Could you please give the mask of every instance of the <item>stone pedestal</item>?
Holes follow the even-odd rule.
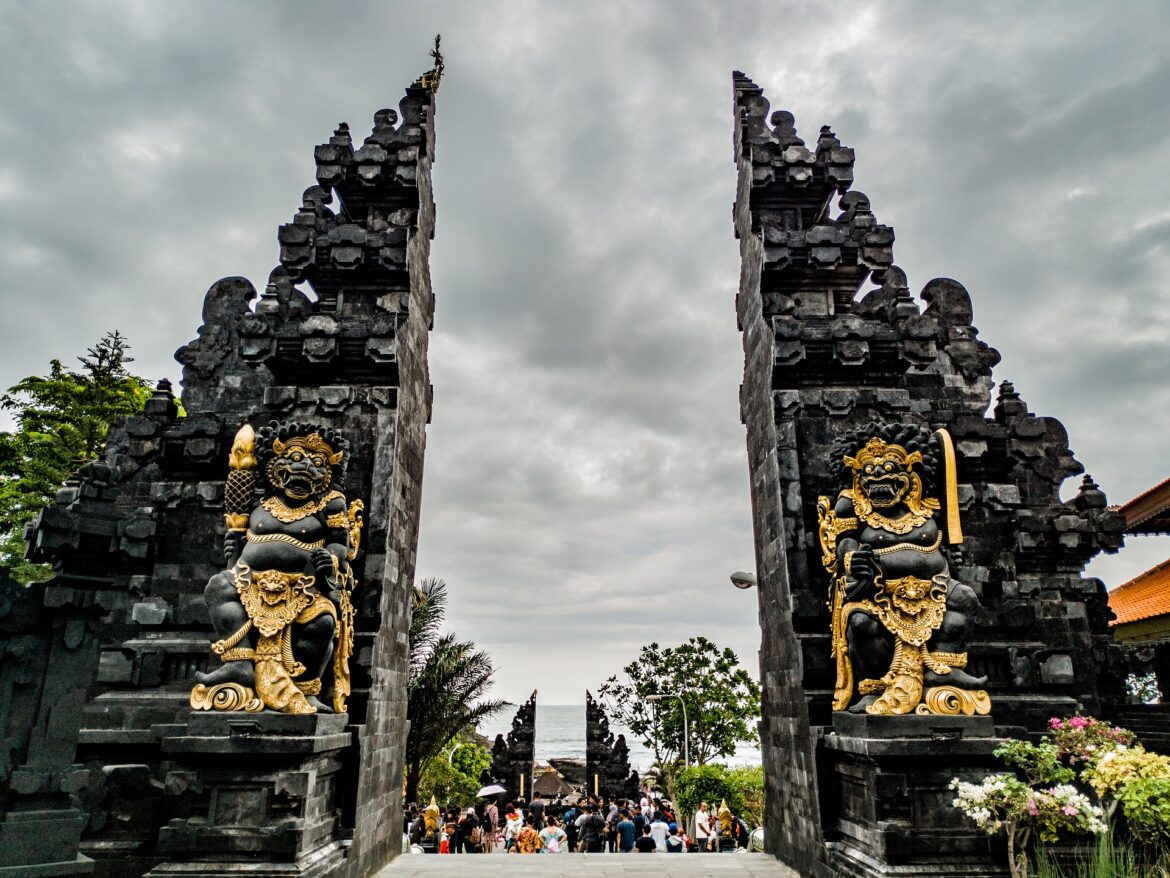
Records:
[[[94,864],[91,859],[77,853],[79,839],[86,822],[86,816],[76,809],[59,808],[46,810],[10,812],[0,819],[0,878],[38,878],[50,876],[93,875]]]
[[[1003,768],[991,753],[1004,741],[990,717],[942,717],[926,716],[878,717],[840,712],[834,714],[834,727],[819,742],[818,762],[822,817],[831,874],[853,878],[876,878],[880,876],[912,876],[926,878],[946,876],[1007,876],[1002,839],[988,837],[951,805],[955,794],[949,785],[955,776],[974,781]]]
[[[346,843],[337,837],[336,778],[342,766],[342,751],[351,744],[347,715],[290,716],[276,713],[194,712],[185,726],[162,739],[163,758],[172,759],[165,774],[166,791],[179,799],[189,814],[169,821],[159,832],[159,852],[169,860],[147,873],[155,878],[236,874],[306,878],[329,878],[343,874]]]

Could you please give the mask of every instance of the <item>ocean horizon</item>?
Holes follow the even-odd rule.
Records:
[[[545,762],[557,758],[585,758],[585,704],[555,705],[542,704],[537,702],[535,759]],[[626,728],[611,720],[610,728],[614,735],[624,734],[630,750],[631,768],[643,774],[653,763],[653,752]],[[498,734],[508,734],[515,711],[514,707],[502,711],[490,720],[480,724],[479,731],[491,743]],[[757,742],[754,746],[741,744],[732,758],[717,760],[734,765],[759,765],[763,759]]]

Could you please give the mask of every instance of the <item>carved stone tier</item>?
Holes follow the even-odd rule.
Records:
[[[852,188],[854,155],[827,126],[805,145],[789,112],[773,112],[761,88],[739,72],[733,75],[737,185],[734,221],[742,258],[736,305],[746,358],[740,408],[747,434],[761,625],[762,754],[766,772],[766,848],[805,876],[886,875],[896,865],[926,863],[924,874],[978,874],[974,826],[965,827],[944,788],[957,773],[998,767],[990,756],[991,740],[911,738],[903,758],[889,739],[855,753],[832,734],[834,691],[839,669],[832,652],[829,585],[818,544],[818,496],[836,501],[840,461],[827,453],[852,432],[892,423],[948,432],[953,441],[955,508],[961,514],[963,539],[943,546],[950,578],[969,587],[971,631],[964,638],[965,672],[985,684],[995,722],[1041,734],[1050,716],[1105,711],[1123,695],[1124,658],[1112,639],[1105,585],[1082,574],[1088,559],[1121,546],[1124,521],[1089,477],[1066,501],[1060,492],[1066,479],[1083,471],[1058,420],[1033,414],[1010,383],[1003,382],[993,400],[992,370],[1000,354],[979,338],[971,295],[954,279],[931,279],[916,293],[893,259],[894,230],[878,221],[873,204]],[[878,865],[848,867],[842,851],[851,838],[875,846]],[[936,717],[905,716],[906,729],[933,727]],[[981,843],[984,865],[1001,855]],[[954,756],[958,745],[987,751]]]
[[[343,874],[346,842],[338,837],[337,782],[344,752],[352,740],[347,715],[294,715],[234,712],[209,713],[193,712],[186,725],[163,737],[161,744],[166,763],[165,790],[187,815],[170,820],[159,832],[159,853],[168,859],[148,873],[153,878],[236,874],[322,878]]]
[[[899,875],[920,878],[998,878],[1009,873],[998,863],[1003,857],[1003,839],[987,837],[950,804],[955,794],[949,787],[953,777],[975,780],[1002,767],[992,754],[1003,741],[989,717],[880,717],[836,712],[833,731],[823,737],[818,748],[818,770],[828,873],[845,878],[892,878]]]

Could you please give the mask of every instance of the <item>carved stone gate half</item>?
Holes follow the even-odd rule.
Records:
[[[280,261],[260,295],[244,278],[221,279],[207,292],[199,336],[176,353],[184,372],[183,418],[165,381],[141,414],[112,429],[103,459],[82,469],[42,514],[31,535],[32,558],[56,565],[56,579],[29,590],[6,589],[0,620],[9,646],[0,680],[0,707],[12,780],[0,793],[0,874],[94,874],[108,876],[217,874],[367,876],[400,851],[402,758],[406,729],[407,628],[416,549],[426,427],[431,401],[426,351],[433,310],[428,261],[435,220],[431,191],[437,68],[410,85],[398,109],[377,112],[371,134],[356,145],[346,124],[315,150],[316,178],[290,222],[279,229]],[[352,645],[347,713],[309,713],[301,709],[338,691],[332,675],[297,677],[297,645],[278,627],[216,644],[224,659],[273,675],[265,703],[288,702],[290,712],[191,711],[195,675],[218,666],[203,590],[222,567],[225,519],[260,552],[274,546],[312,553],[331,541],[356,548],[338,501],[322,499],[320,516],[306,518],[272,500],[272,517],[234,520],[224,502],[229,450],[242,423],[259,430],[273,419],[310,426],[313,434],[265,440],[292,470],[317,453],[347,468],[343,493],[364,503],[366,527],[352,560],[318,554],[317,594],[352,587],[351,597],[332,608],[311,601],[305,576],[236,569],[236,587],[272,604],[249,612],[256,625],[287,610],[306,626],[334,616],[339,650]],[[244,706],[252,695],[221,688],[202,707]],[[329,517],[321,540],[299,540],[297,526]]]
[[[893,229],[878,222],[866,197],[852,189],[854,154],[825,126],[811,145],[798,136],[790,112],[771,113],[760,87],[738,72],[733,79],[737,195],[733,220],[743,262],[737,305],[746,359],[740,406],[747,433],[762,628],[763,756],[767,779],[767,848],[806,875],[1000,875],[1003,853],[950,806],[952,776],[977,776],[997,765],[990,754],[1005,733],[1040,733],[1049,717],[1077,710],[1107,712],[1120,695],[1121,661],[1109,630],[1105,585],[1081,575],[1093,554],[1121,546],[1123,521],[1089,477],[1067,503],[1058,495],[1065,478],[1082,472],[1058,420],[1033,415],[1010,384],[1002,383],[993,406],[991,370],[1000,356],[977,337],[968,291],[951,279],[932,279],[915,298],[893,260]],[[876,490],[916,499],[898,519],[883,515],[878,496],[865,493],[875,465],[907,481]],[[868,681],[848,675],[866,662],[865,644],[883,642],[900,650]],[[938,648],[957,595],[965,601],[962,651]],[[987,683],[927,697],[961,672]],[[922,436],[921,454],[935,456],[932,467],[890,438]],[[916,635],[912,620],[934,619]]]

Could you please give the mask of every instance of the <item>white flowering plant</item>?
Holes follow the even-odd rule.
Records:
[[[956,777],[950,787],[957,792],[952,804],[963,811],[983,830],[992,835],[1006,829],[1008,845],[1009,865],[1013,878],[1025,878],[1028,874],[1027,847],[1034,833],[1043,842],[1055,842],[1064,834],[1103,833],[1107,828],[1103,810],[1071,784],[1060,783],[1038,790],[1011,773],[986,776],[981,783],[966,782]]]
[[[1013,878],[1027,877],[1029,843],[1053,843],[1068,835],[1094,835],[1111,840],[1112,819],[1119,808],[1130,836],[1147,847],[1157,859],[1170,841],[1170,758],[1144,750],[1131,732],[1095,719],[1078,716],[1051,719],[1049,725],[1050,738],[1046,736],[1035,742],[1010,739],[994,752],[1014,772],[989,775],[977,783],[955,777],[950,786],[957,793],[952,803],[989,834],[1005,831],[1008,844],[1009,864]]]

